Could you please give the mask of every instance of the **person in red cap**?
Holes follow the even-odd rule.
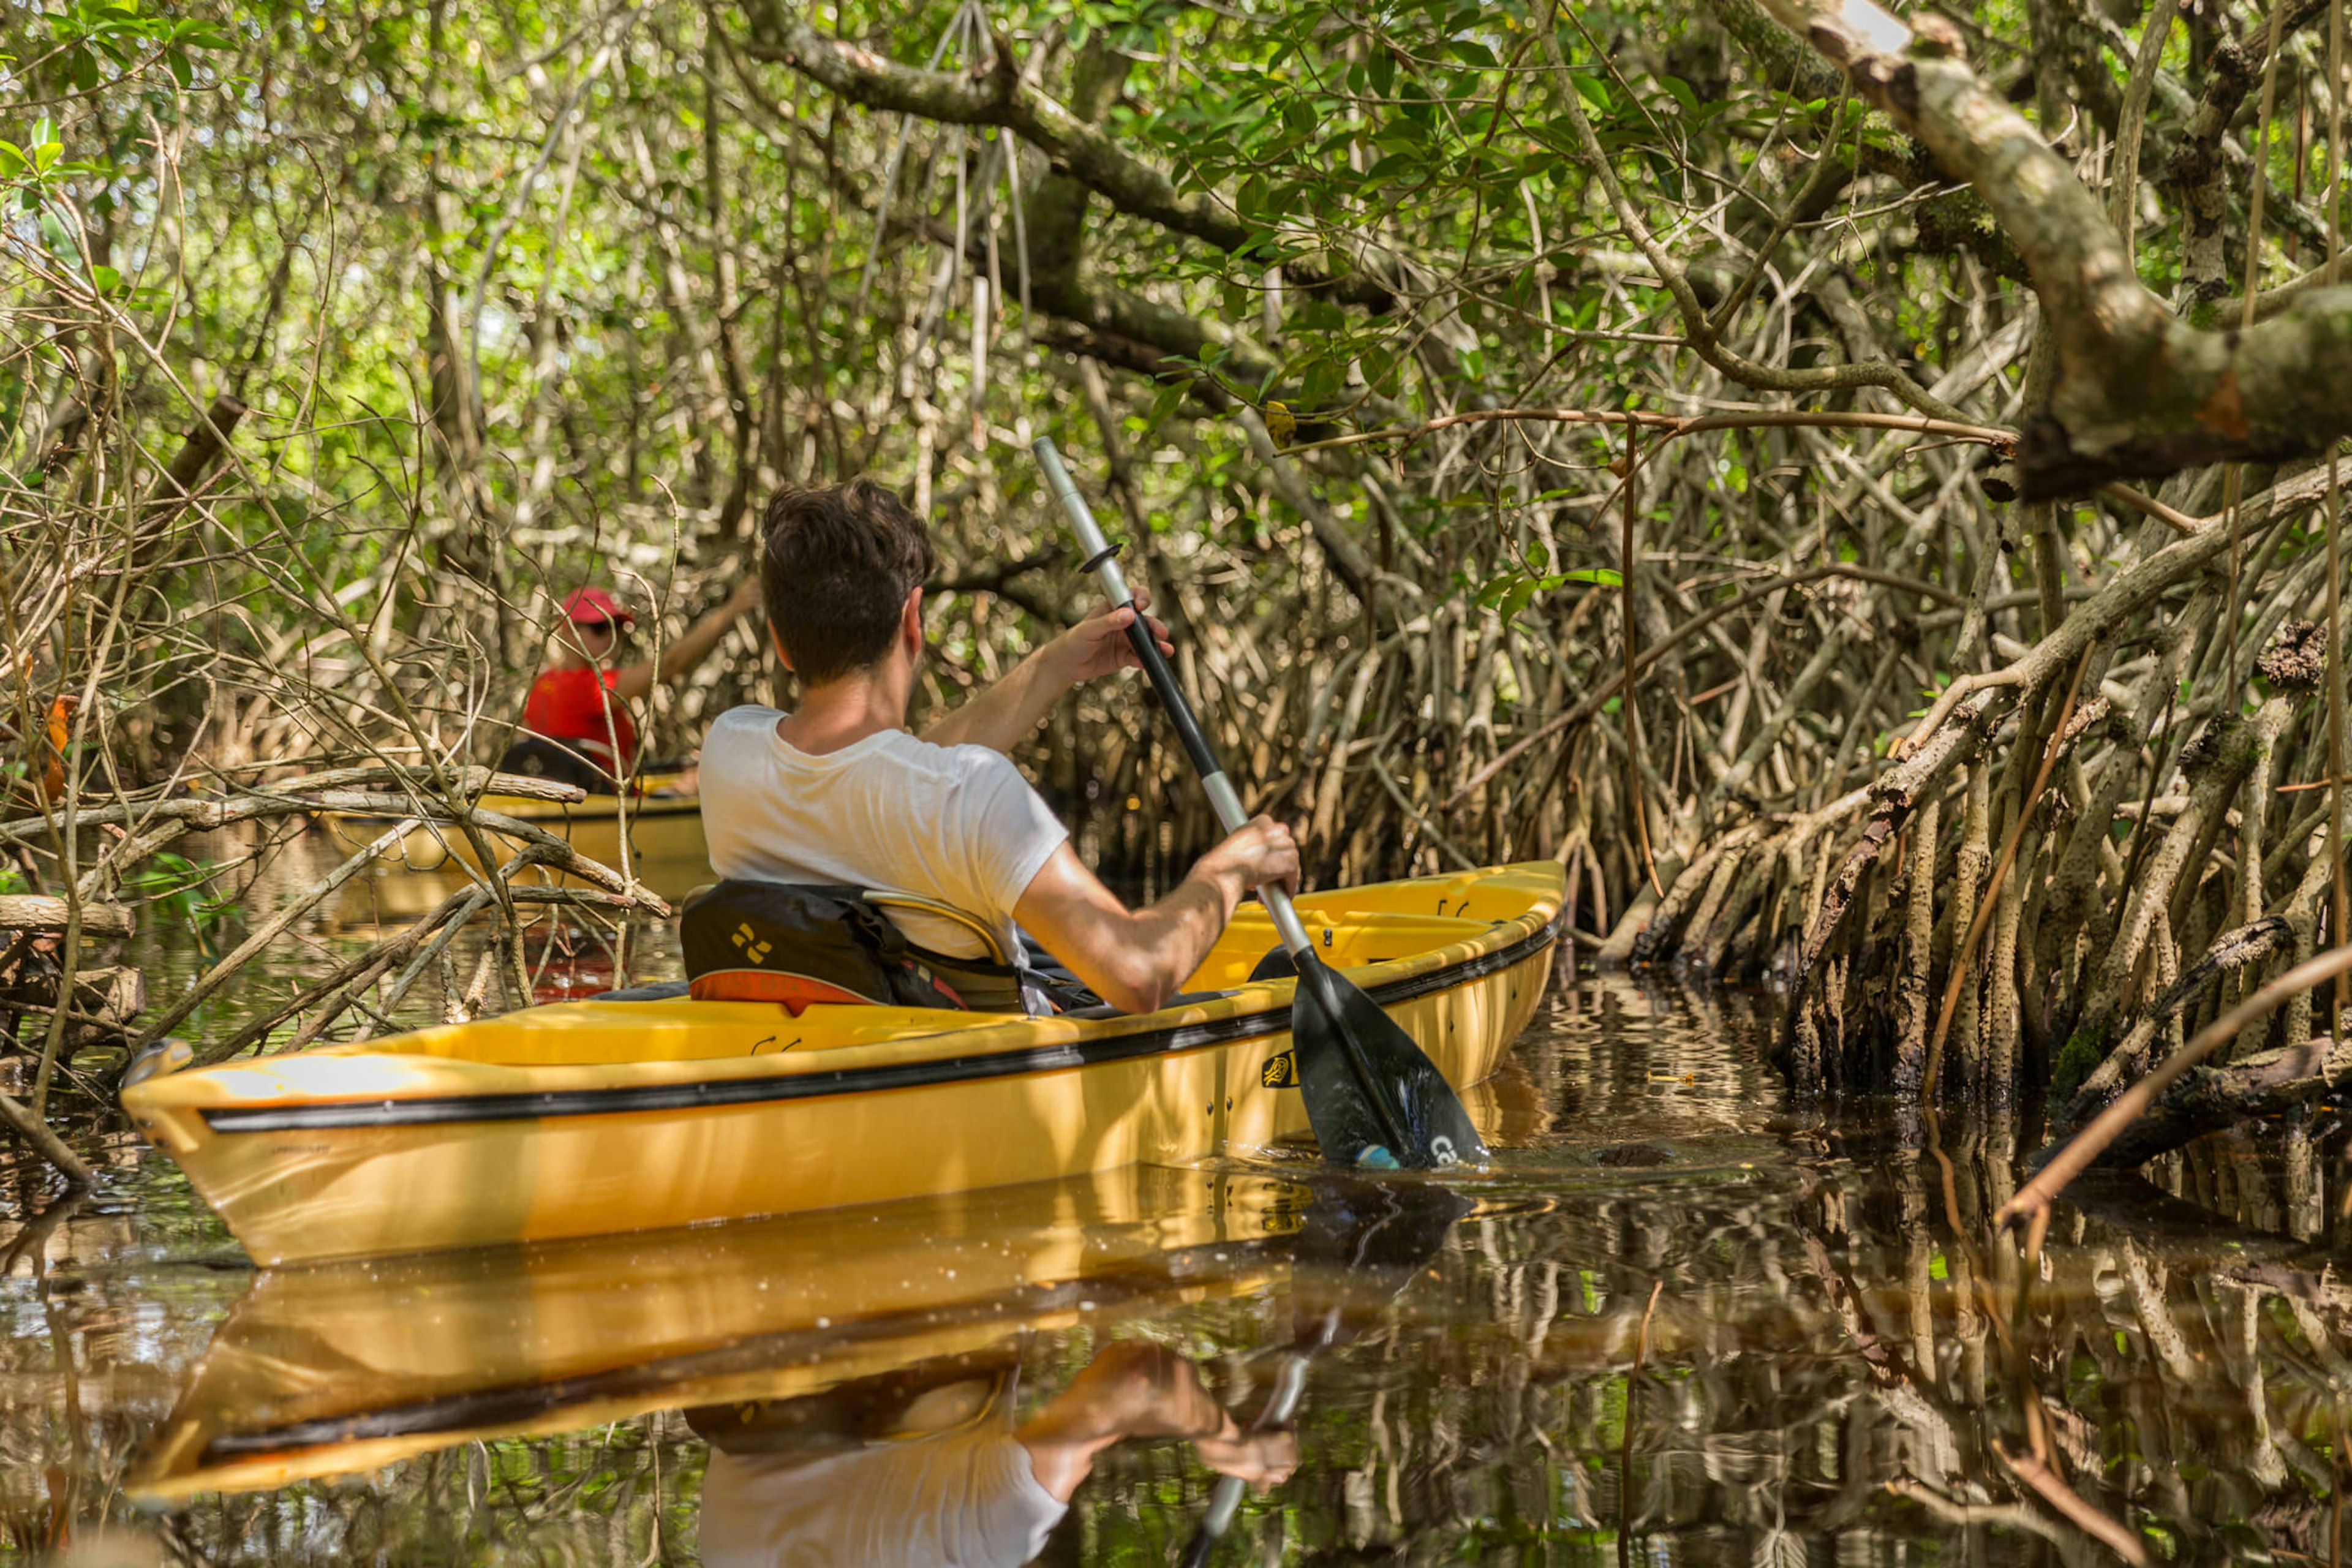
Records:
[[[574,591],[562,601],[553,663],[535,679],[525,703],[522,735],[501,765],[505,770],[543,774],[609,794],[633,768],[637,736],[626,701],[647,694],[656,683],[679,681],[708,658],[728,628],[760,601],[760,581],[754,573],[720,605],[663,649],[658,667],[651,660],[626,665],[614,664],[622,628],[634,626],[634,616],[604,589],[591,585]]]

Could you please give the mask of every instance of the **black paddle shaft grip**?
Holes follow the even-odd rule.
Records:
[[[1223,766],[1184,697],[1172,668],[1154,639],[1140,610],[1125,632],[1194,767],[1203,778],[1223,773]]]

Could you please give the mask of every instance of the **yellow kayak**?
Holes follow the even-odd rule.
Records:
[[[521,1248],[490,1248],[264,1273],[232,1311],[141,1458],[130,1490],[150,1503],[368,1469],[467,1441],[566,1432],[670,1408],[789,1399],[940,1358],[987,1357],[1018,1333],[1093,1324],[1249,1291],[1280,1274],[1313,1194],[1298,1184],[1263,1175],[1132,1167],[1064,1182],[911,1201],[843,1218],[827,1215]]]
[[[870,1006],[814,1006],[796,1018],[772,1003],[588,1000],[524,1009],[492,1019],[152,1078],[125,1090],[122,1102],[143,1135],[173,1156],[254,1258],[266,1265],[641,1230],[909,1198],[1268,1149],[1308,1132],[1287,1047],[1292,982],[1248,979],[1276,938],[1255,905],[1234,920],[1187,989],[1222,994],[1143,1016],[1042,1017]],[[1561,868],[1547,861],[1328,891],[1299,900],[1300,915],[1328,957],[1409,1032],[1457,1089],[1488,1077],[1532,1014],[1548,979],[1564,888]]]

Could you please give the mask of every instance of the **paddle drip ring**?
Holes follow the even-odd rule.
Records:
[[[1123,549],[1126,542],[1122,539],[1113,538],[1101,550],[1080,564],[1076,569],[1081,575],[1090,575],[1106,562],[1118,555]]]

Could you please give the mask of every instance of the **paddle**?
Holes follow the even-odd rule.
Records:
[[[1322,963],[1287,894],[1277,886],[1258,889],[1297,973],[1291,1022],[1300,1087],[1312,1129],[1326,1156],[1350,1164],[1429,1168],[1483,1159],[1487,1151],[1454,1090],[1410,1036],[1361,990]],[[1244,826],[1249,817],[1139,613],[1126,632],[1199,775],[1218,818],[1228,833]],[[1039,437],[1032,447],[1077,535],[1086,561],[1115,606],[1131,606],[1134,601],[1115,556],[1050,438]]]
[[[1458,1194],[1433,1184],[1391,1187],[1354,1183],[1325,1196],[1310,1210],[1294,1257],[1295,1291],[1304,1291],[1309,1283],[1303,1271],[1315,1268],[1339,1270],[1339,1295],[1302,1327],[1276,1376],[1273,1393],[1250,1428],[1254,1433],[1277,1429],[1290,1423],[1299,1402],[1312,1356],[1339,1340],[1346,1306],[1371,1307],[1401,1292],[1441,1247],[1455,1222],[1475,1205]],[[1181,1561],[1182,1568],[1203,1568],[1237,1513],[1246,1487],[1244,1480],[1222,1477]]]

